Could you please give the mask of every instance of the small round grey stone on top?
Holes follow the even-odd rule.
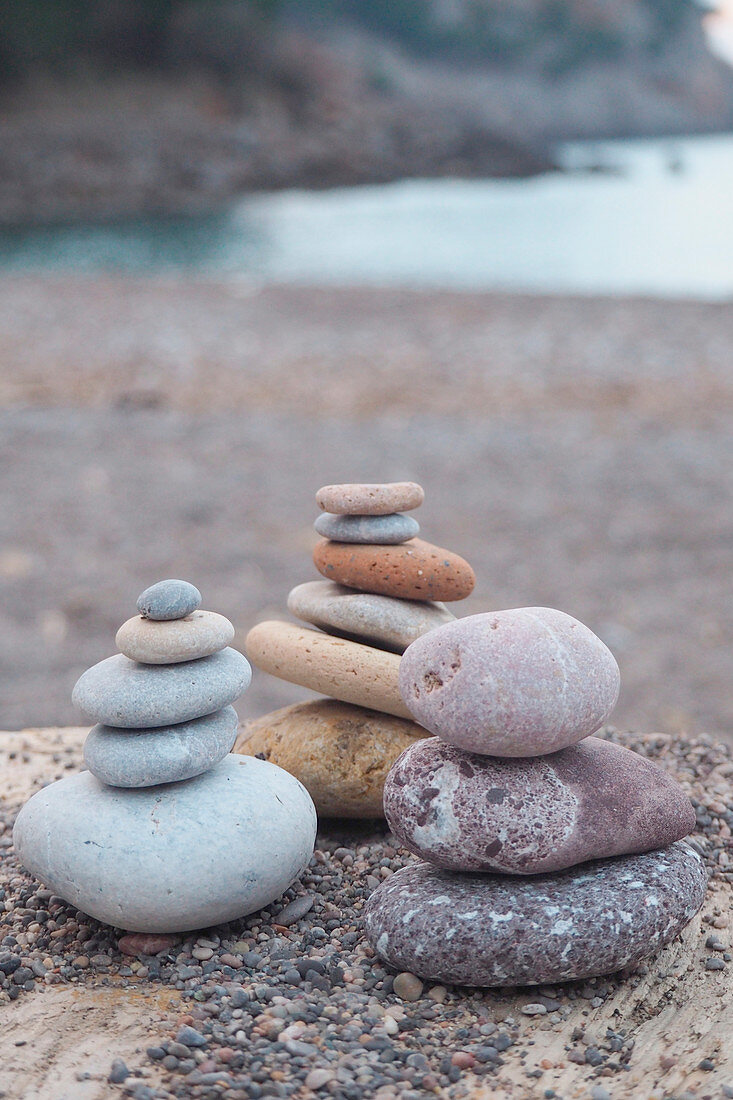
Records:
[[[107,725],[131,729],[167,726],[210,714],[231,703],[246,690],[251,680],[251,668],[246,658],[236,650],[228,647],[209,656],[196,660],[167,665],[140,664],[119,653],[91,667],[78,680],[72,692],[72,702],[95,721]]]
[[[383,545],[394,545],[399,544],[417,536],[420,531],[419,523],[411,516],[399,512],[380,516],[358,515],[337,515],[325,512],[317,517],[314,525],[318,534],[330,540],[348,543]]]
[[[397,512],[409,511],[420,506],[424,499],[424,491],[421,486],[413,482],[397,482],[380,484],[352,483],[323,486],[316,494],[316,502],[322,511],[338,514],[363,515],[385,515]]]
[[[176,579],[167,579],[154,584],[142,592],[137,601],[137,609],[144,618],[160,621],[165,621],[183,618],[199,608],[202,600],[199,590],[188,582]]]
[[[210,715],[165,727],[132,730],[98,724],[92,728],[84,743],[84,760],[87,767],[99,780],[108,785],[129,788],[146,787],[189,779],[209,769],[230,752],[236,739],[238,724],[237,711],[228,706]]]

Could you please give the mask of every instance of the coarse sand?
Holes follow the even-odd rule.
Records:
[[[324,1095],[339,1100],[417,1100],[426,1095],[450,1098],[611,1098],[729,1096],[733,1087],[733,963],[731,953],[731,827],[733,823],[733,757],[729,748],[709,738],[622,734],[608,728],[606,735],[646,755],[677,777],[694,802],[698,822],[692,839],[713,873],[703,910],[678,940],[633,973],[557,986],[498,991],[446,988],[403,976],[393,989],[394,974],[379,963],[363,936],[360,913],[365,899],[379,883],[412,859],[380,823],[323,821],[310,867],[287,895],[256,915],[196,934],[171,937],[156,956],[123,954],[120,931],[100,924],[54,898],[20,869],[12,851],[11,823],[19,807],[34,789],[81,766],[82,729],[36,729],[0,735],[0,770],[9,780],[0,823],[0,893],[5,905],[0,950],[0,1089],[8,1100],[103,1100],[120,1092],[140,1100],[201,1100]],[[304,899],[295,914],[283,907],[295,897]]]

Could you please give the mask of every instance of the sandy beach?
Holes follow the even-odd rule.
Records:
[[[288,589],[317,575],[312,564],[314,491],[326,481],[414,479],[426,486],[422,536],[471,560],[479,581],[472,596],[454,609],[460,614],[523,605],[557,605],[589,624],[615,650],[624,684],[615,725],[670,733],[707,731],[733,742],[733,603],[729,551],[733,511],[730,348],[733,344],[733,312],[728,305],[375,290],[259,287],[242,281],[26,275],[0,278],[0,726],[79,724],[69,697],[75,679],[89,665],[113,652],[116,627],[133,612],[138,591],[163,575],[190,578],[204,593],[204,605],[228,615],[238,627],[237,644],[260,617],[284,615]],[[306,692],[258,675],[240,714],[244,718],[304,697]]]

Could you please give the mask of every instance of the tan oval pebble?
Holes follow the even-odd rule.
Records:
[[[226,647],[234,639],[235,629],[231,622],[220,614],[198,609],[183,619],[158,621],[136,616],[126,621],[117,632],[116,643],[119,650],[130,659],[142,664],[175,664],[208,656]]]
[[[398,545],[350,544],[321,540],[313,551],[313,560],[320,573],[330,581],[366,592],[415,600],[447,602],[463,599],[472,593],[475,583],[475,575],[470,565],[456,554],[416,538]]]
[[[429,734],[415,723],[335,700],[329,699],[299,703],[267,714],[249,723],[237,739],[233,752],[248,755],[261,755],[299,779],[309,792],[321,817],[383,818],[383,787],[388,772],[402,751]]]
[[[252,662],[260,669],[287,681],[346,702],[410,719],[411,715],[398,690],[400,656],[352,641],[335,637],[289,623],[277,621],[265,621],[251,629],[245,641],[246,652]]]
[[[381,515],[412,510],[420,506],[424,499],[424,491],[421,486],[413,482],[396,482],[380,484],[343,484],[323,486],[316,494],[316,501],[321,510],[336,514],[369,515]]]

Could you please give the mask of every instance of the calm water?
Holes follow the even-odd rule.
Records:
[[[0,233],[0,270],[110,270],[167,272],[184,270],[255,281],[426,286],[554,292],[638,294],[719,299],[733,297],[733,136],[674,140],[584,144],[565,147],[560,154],[569,171],[527,180],[495,181],[413,181],[319,192],[293,191],[247,197],[226,214],[201,219],[140,221],[108,226],[87,226]]]

